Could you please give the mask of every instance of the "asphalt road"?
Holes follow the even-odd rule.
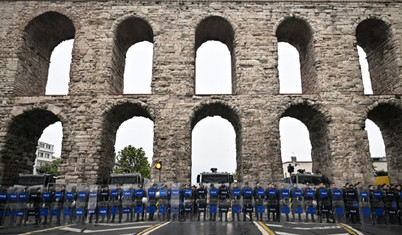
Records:
[[[167,235],[174,234],[185,235],[189,234],[194,235],[217,235],[222,234],[245,235],[270,235],[274,234],[283,235],[315,235],[320,234],[343,235],[349,234],[362,235],[362,234],[369,235],[379,234],[386,235],[400,235],[402,230],[402,226],[398,225],[352,225],[333,223],[277,222],[218,222],[202,221],[200,222],[194,221],[178,222],[155,221],[151,222],[135,222],[118,224],[118,223],[77,224],[72,224],[61,226],[45,226],[43,225],[37,226],[30,224],[26,226],[9,228],[0,228],[0,234],[31,234],[72,235],[82,233],[109,235],[126,235],[130,234],[145,235]]]

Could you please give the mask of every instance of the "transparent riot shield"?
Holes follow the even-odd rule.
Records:
[[[253,194],[255,202],[255,212],[256,218],[258,221],[262,221],[263,220],[263,216],[265,213],[265,206],[264,204],[268,191],[266,193],[267,184],[261,183],[257,183],[255,187],[254,188]],[[276,198],[276,193],[274,195]],[[274,209],[276,210],[276,206]]]
[[[384,206],[383,197],[383,192],[379,190],[377,190],[372,192],[372,203],[373,215],[373,219],[374,223],[378,224],[382,224],[386,223]]]
[[[41,221],[40,210],[42,206],[42,200],[41,195],[43,190],[41,186],[30,186],[28,190],[28,196],[29,194],[28,202],[26,220],[24,223],[30,223],[31,221],[34,222],[34,225],[38,225]]]
[[[148,196],[147,205],[147,212],[149,217],[149,221],[153,221],[154,219],[154,215],[156,211],[157,201],[156,195],[157,193],[157,185],[155,184],[153,185],[147,189],[147,198]]]
[[[170,201],[171,211],[172,221],[179,220],[180,204],[180,189],[179,184],[175,183],[172,183],[171,186],[171,196]]]
[[[16,189],[17,197],[17,201],[15,217],[15,221],[14,225],[21,226],[23,223],[25,219],[27,213],[27,209],[28,199],[29,188],[27,188],[21,187]]]
[[[63,205],[62,224],[72,224],[74,220],[75,222],[74,213],[76,203],[77,195],[77,186],[67,185],[66,188]]]
[[[231,201],[232,217],[232,221],[235,222],[237,217],[237,221],[240,221],[240,215],[242,211],[242,187],[240,183],[239,183],[236,182],[231,185]]]
[[[84,223],[86,218],[87,210],[88,206],[89,194],[89,186],[87,185],[79,185],[77,188],[77,197],[76,202],[74,215],[75,217],[75,222],[78,223]]]
[[[295,221],[297,216],[299,222],[301,222],[301,215],[303,214],[304,202],[303,192],[301,189],[297,188],[293,188],[290,190],[291,202],[292,220],[293,221]]]
[[[2,186],[0,188],[0,226],[3,226],[4,222],[6,207],[8,196],[8,189],[6,187]]]
[[[243,197],[243,221],[246,221],[246,216],[248,216],[250,221],[252,221],[253,210],[254,206],[253,201],[253,185],[246,182],[243,187],[242,191]]]
[[[372,224],[371,210],[370,195],[369,191],[367,188],[363,188],[359,190],[358,189],[359,196],[360,220],[361,224]]]
[[[97,213],[98,205],[97,205],[99,190],[99,186],[97,185],[90,185],[89,188],[89,193],[87,206],[87,210],[88,222],[91,223],[94,216],[97,218],[98,218],[99,214]]]
[[[54,185],[55,192],[54,192],[51,206],[50,215],[50,219],[49,224],[53,224],[51,223],[55,221],[56,225],[60,225],[61,223],[61,216],[63,211],[63,207],[65,198],[65,189],[64,187],[62,191],[62,185]]]
[[[399,222],[398,219],[398,204],[397,200],[399,196],[399,194],[394,190],[387,190],[385,191],[384,200],[384,204],[386,216],[387,224],[396,224]]]
[[[116,185],[111,185],[109,186],[110,190],[109,210],[110,214],[110,222],[113,223],[117,220],[114,219],[118,216],[118,222],[121,223],[122,217],[122,202],[123,190],[120,184]]]
[[[336,188],[332,188],[331,190],[332,208],[332,214],[333,212],[335,222],[345,223],[346,222],[345,215],[345,211],[343,198],[343,194],[341,189]]]
[[[330,218],[332,218],[332,214],[330,197],[330,193],[328,189],[324,188],[319,188],[317,189],[318,199],[318,206],[317,204],[318,210],[319,222],[322,223],[324,217],[325,219],[326,217],[326,222],[329,223],[330,222]]]
[[[315,199],[315,191],[312,189],[305,189],[304,198],[304,203],[306,215],[306,222],[309,221],[309,217],[311,217],[311,221],[315,222],[315,218],[314,217],[317,213],[317,208],[316,210],[317,203]]]
[[[98,193],[98,200],[97,204],[98,208],[97,213],[97,217],[96,222],[104,223],[109,221],[109,214],[110,216],[109,210],[110,190],[108,185],[103,185]],[[100,222],[99,220],[100,217]]]
[[[211,221],[216,221],[216,216],[218,208],[218,199],[219,201],[218,194],[218,189],[212,184],[211,184],[209,189],[208,190],[208,195],[209,199],[208,203],[209,219]]]
[[[190,184],[186,184],[183,189],[183,214],[182,219],[185,220],[189,217],[191,221],[192,220],[192,216],[193,200],[193,192],[189,185]]]
[[[17,207],[18,201],[18,188],[13,187],[9,187],[11,188],[8,188],[8,196],[5,211],[5,215],[4,226],[9,227],[14,226],[14,222],[15,220]]]
[[[203,217],[203,221],[207,220],[206,219],[207,209],[207,202],[208,190],[204,184],[203,186],[202,182],[197,189],[196,192],[195,199],[196,197],[197,213],[197,220],[200,221],[201,219],[201,213]]]
[[[290,192],[289,190],[284,188],[285,187],[281,185],[281,188],[279,189],[280,203],[279,201],[280,207],[280,211],[281,217],[287,221],[289,221],[290,207]]]
[[[345,189],[344,193],[345,199],[345,209],[347,222],[356,223],[357,223],[360,218],[359,217],[358,195],[358,192],[354,189],[350,189]]]
[[[133,220],[133,209],[134,201],[133,203],[134,195],[134,186],[131,184],[127,185],[123,185],[123,189],[122,202],[122,211],[123,217],[126,217],[125,222],[128,222]]]
[[[158,219],[162,221],[164,221],[170,216],[166,216],[168,215],[169,207],[169,191],[168,184],[163,184],[159,190],[157,194],[157,198],[159,198],[158,203]]]
[[[134,192],[134,213],[136,217],[136,220],[134,221],[139,221],[139,217],[141,214],[141,221],[144,221],[145,211],[145,206],[147,202],[147,196],[146,192],[143,188],[142,185],[138,185]]]
[[[402,218],[402,191],[397,191],[397,196],[399,200],[398,201],[398,209],[399,207],[398,214],[398,219],[400,222],[401,225],[402,220],[401,216]]]
[[[280,209],[279,200],[281,195],[279,194],[281,193],[276,187],[274,184],[269,184],[267,190],[266,189],[267,205],[267,215],[268,221],[271,221],[271,217],[272,219],[272,221],[278,221],[280,220],[280,215],[279,217]],[[272,217],[271,216],[272,213]]]

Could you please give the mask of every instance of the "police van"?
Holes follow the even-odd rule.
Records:
[[[232,174],[225,172],[217,172],[217,168],[211,168],[211,172],[203,172],[197,175],[197,183],[209,184],[213,184],[217,185],[222,183],[223,182],[229,186],[230,184],[234,182],[233,174]]]
[[[330,184],[330,180],[329,182],[328,178],[321,174],[301,173],[299,172],[295,174],[290,175],[292,176],[290,177],[285,178],[285,183],[294,184],[294,183],[298,184],[298,187],[302,187],[306,185],[307,183],[311,186],[310,187],[320,186],[319,185],[322,181],[325,185],[329,185]]]
[[[19,174],[19,175],[16,180],[14,185],[15,187],[22,186],[43,186],[47,187],[50,184],[52,184],[56,182],[57,177],[51,174],[41,174],[37,175],[29,174]]]
[[[145,178],[141,175],[136,173],[130,173],[126,174],[111,174],[109,178],[108,183],[110,185],[114,185],[118,184],[122,185],[126,184],[141,185],[146,185],[149,181],[149,179]]]

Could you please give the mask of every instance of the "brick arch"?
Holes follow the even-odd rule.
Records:
[[[302,93],[314,93],[318,92],[317,76],[317,72],[315,66],[315,62],[316,58],[314,48],[313,31],[311,27],[306,20],[294,16],[290,16],[283,19],[278,25],[275,31],[275,35],[278,42],[286,42],[292,45],[297,49],[299,53],[300,63],[300,70],[302,85]]]
[[[393,183],[402,183],[402,141],[401,137],[402,133],[402,107],[394,104],[388,103],[380,103],[375,106],[370,108],[367,114],[367,118],[371,120],[380,128],[384,142],[385,146],[387,160],[388,166],[388,171],[390,179]]]
[[[196,124],[203,119],[207,117],[219,116],[226,120],[230,122],[233,127],[235,131],[236,137],[236,160],[237,164],[238,180],[241,181],[243,176],[242,157],[242,127],[239,115],[237,110],[224,103],[220,102],[215,102],[211,103],[205,103],[198,106],[194,108],[193,113],[190,120],[191,127],[190,133],[191,131],[192,132]],[[191,132],[189,136],[192,136]]]
[[[73,21],[65,15],[55,11],[48,11],[37,16],[28,22],[23,29],[21,49],[19,52],[19,62],[17,74],[15,79],[14,88],[15,95],[44,95],[48,76],[50,57],[54,48],[63,41],[70,39],[74,39],[76,30]]]
[[[279,118],[286,117],[291,117],[297,119],[303,123],[307,128],[309,132],[310,141],[312,147],[311,154],[313,165],[313,173],[319,173],[323,174],[327,177],[333,182],[334,176],[332,166],[332,162],[330,151],[329,129],[328,124],[330,120],[324,113],[318,105],[313,105],[306,102],[290,105],[282,114]]]
[[[127,17],[117,24],[114,30],[114,39],[112,63],[112,70],[111,93],[114,94],[122,94],[124,85],[124,76],[125,61],[127,50],[134,44],[139,42],[146,41],[154,43],[154,35],[153,30],[151,26],[147,21],[142,18],[131,16],[132,17]]]
[[[139,117],[144,117],[154,121],[154,119],[151,115],[149,108],[137,103],[132,103],[126,102],[124,103],[116,104],[109,108],[103,115],[102,133],[101,142],[101,155],[99,161],[98,176],[97,183],[105,183],[105,182],[112,171],[114,165],[114,161],[115,151],[114,147],[116,139],[116,134],[119,127],[123,122],[131,118],[141,116]]]
[[[393,39],[391,26],[383,20],[378,18],[368,18],[359,23],[356,28],[356,43],[365,51],[368,63],[373,92],[375,94],[389,94],[397,91],[399,82],[398,65],[396,61],[396,56],[394,52],[395,47]]]
[[[6,147],[2,149],[0,163],[3,170],[1,173],[1,181],[5,184],[12,184],[19,173],[32,173],[34,161],[36,157],[35,153],[38,141],[45,128],[56,122],[61,121],[60,117],[56,115],[52,112],[44,109],[35,108],[33,109],[27,110],[20,114],[13,117],[8,127],[5,143]]]

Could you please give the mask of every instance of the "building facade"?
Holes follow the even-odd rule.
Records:
[[[46,164],[51,164],[52,162],[53,161],[57,159],[54,155],[54,145],[52,144],[47,143],[39,141],[38,140],[38,144],[36,152],[36,156],[34,165],[33,170],[33,174],[37,174],[40,172],[38,171],[40,167]]]

